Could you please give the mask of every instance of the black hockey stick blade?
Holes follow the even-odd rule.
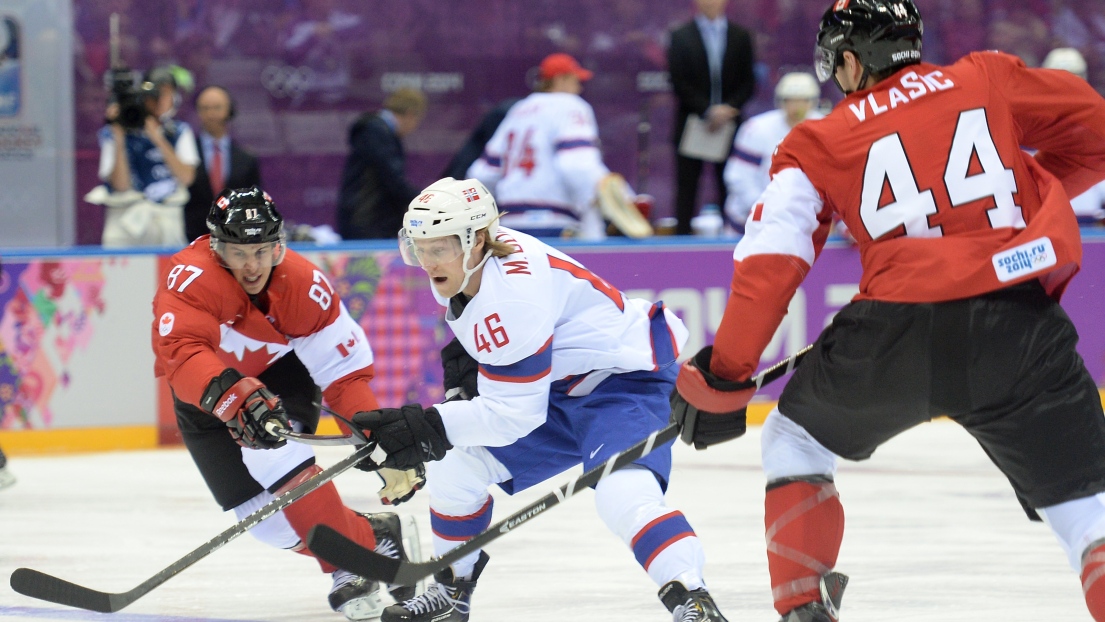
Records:
[[[135,600],[129,593],[113,594],[93,590],[29,568],[18,568],[11,574],[10,585],[16,592],[43,600],[102,613],[110,613],[118,611]]]
[[[540,514],[566,500],[578,492],[594,485],[614,471],[630,464],[676,438],[679,434],[678,425],[670,424],[633,446],[617,454],[499,522],[440,557],[424,562],[403,562],[362,547],[326,525],[321,524],[312,528],[308,536],[308,546],[315,555],[332,564],[363,577],[398,585],[414,585],[423,578],[436,573],[463,557],[482,548],[488,543],[506,534]]]
[[[437,573],[463,557],[475,551],[570,497],[580,490],[594,485],[614,471],[634,462],[679,436],[679,425],[670,424],[633,446],[614,456],[494,525],[440,557],[423,562],[404,562],[362,547],[326,525],[316,525],[308,534],[308,547],[318,557],[350,572],[371,579],[399,585],[415,585],[420,579]],[[811,349],[810,345],[745,382],[742,388],[761,387],[791,372]]]
[[[17,568],[10,577],[10,585],[15,591],[26,596],[67,606],[105,613],[111,613],[119,611],[280,510],[320,487],[338,475],[370,456],[375,447],[375,443],[369,443],[361,447],[344,459],[275,499],[129,591],[120,593],[110,593],[90,589],[33,569]]]

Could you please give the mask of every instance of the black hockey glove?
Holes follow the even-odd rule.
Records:
[[[757,389],[744,387],[744,383],[730,381],[717,377],[708,370],[713,346],[707,346],[682,365],[670,398],[672,412],[671,421],[679,425],[681,430],[681,440],[700,449],[740,437],[746,432],[746,406]]]
[[[382,466],[401,470],[412,469],[425,462],[442,459],[452,446],[449,442],[439,413],[432,407],[424,409],[420,404],[408,404],[400,408],[387,408],[357,413],[351,421],[361,429],[370,432],[372,436],[388,455]]]
[[[461,344],[458,339],[454,338],[441,350],[441,356],[444,373],[444,386],[446,399],[451,400],[457,399],[466,400],[472,399],[478,395],[478,364],[474,358],[470,356]]]
[[[228,368],[208,385],[201,399],[201,407],[221,420],[226,424],[233,439],[241,446],[254,449],[269,449],[282,447],[287,441],[265,430],[266,423],[275,422],[284,430],[290,427],[287,415],[281,401],[256,378],[242,376],[236,369]]]

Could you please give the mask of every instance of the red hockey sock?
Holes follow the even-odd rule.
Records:
[[[306,542],[309,531],[315,525],[324,524],[332,528],[365,548],[371,549],[375,547],[375,536],[368,521],[344,505],[333,482],[328,482],[314,491],[288,506],[283,511],[289,523],[302,542]],[[320,467],[313,465],[300,473],[273,494],[277,496],[322,471]],[[324,573],[330,573],[338,568],[316,557]],[[315,557],[306,547],[295,551]]]
[[[843,535],[844,515],[835,487],[831,482],[815,483],[796,481],[767,491],[765,502],[765,522],[768,558],[774,604],[781,616],[799,606],[820,600],[819,580],[835,566]]]
[[[1082,565],[1081,581],[1087,606],[1094,620],[1098,622],[1105,622],[1105,544],[1099,544],[1085,555]]]

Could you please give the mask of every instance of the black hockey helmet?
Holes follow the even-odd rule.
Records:
[[[865,69],[864,80],[867,75],[880,73],[892,68],[920,62],[921,56],[923,25],[919,11],[912,0],[835,0],[823,16],[818,33],[815,64],[818,79],[823,83],[834,77],[844,51],[854,52]]]
[[[282,260],[286,245],[286,239],[283,224],[283,219],[271,197],[265,192],[255,186],[251,188],[224,189],[213,203],[207,218],[207,226],[211,234],[211,249],[226,261],[226,245],[237,245],[274,243],[274,266]]]

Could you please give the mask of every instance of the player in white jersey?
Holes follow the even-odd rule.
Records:
[[[560,53],[547,56],[540,65],[537,91],[515,104],[510,110],[486,146],[483,155],[468,169],[468,176],[479,180],[494,191],[503,212],[502,224],[535,236],[548,237],[575,235],[585,239],[597,240],[605,237],[606,225],[595,201],[597,184],[610,172],[603,163],[598,144],[598,132],[593,109],[580,95],[583,83],[594,75],[583,68],[569,55]]]
[[[813,75],[802,72],[793,72],[783,76],[776,85],[775,96],[776,109],[756,115],[742,124],[734,139],[733,148],[724,170],[724,179],[728,193],[725,208],[726,215],[731,222],[743,229],[752,208],[770,181],[769,174],[772,154],[776,147],[794,126],[806,119],[816,119],[824,116],[815,109],[821,96],[821,89]]]
[[[1105,182],[1099,182],[1084,192],[1070,199],[1071,205],[1080,224],[1084,225],[1105,223]],[[1068,71],[1084,79],[1087,79],[1087,65],[1085,59],[1077,49],[1067,47],[1052,49],[1045,58],[1041,66],[1044,68]]]
[[[631,299],[566,255],[528,235],[498,226],[496,202],[480,181],[445,178],[425,189],[406,212],[399,245],[408,263],[424,267],[439,301],[448,308],[446,319],[462,348],[446,348],[446,390],[462,387],[471,399],[450,401],[425,408],[417,404],[356,414],[354,423],[369,431],[388,454],[387,465],[426,463],[435,553],[441,555],[490,526],[493,502],[487,488],[494,483],[511,495],[581,463],[588,470],[667,425],[670,415],[669,398],[676,372],[675,360],[689,333],[681,321],[661,304]],[[595,488],[599,516],[631,549],[640,564],[661,588],[659,596],[677,621],[725,621],[706,590],[702,575],[704,556],[700,542],[682,513],[666,506],[663,498],[672,463],[668,444],[601,480]],[[384,610],[382,621],[467,621],[471,592],[489,557],[483,551],[471,554],[443,572],[423,595]],[[476,359],[468,366],[478,379],[449,377],[450,363],[466,356]]]

